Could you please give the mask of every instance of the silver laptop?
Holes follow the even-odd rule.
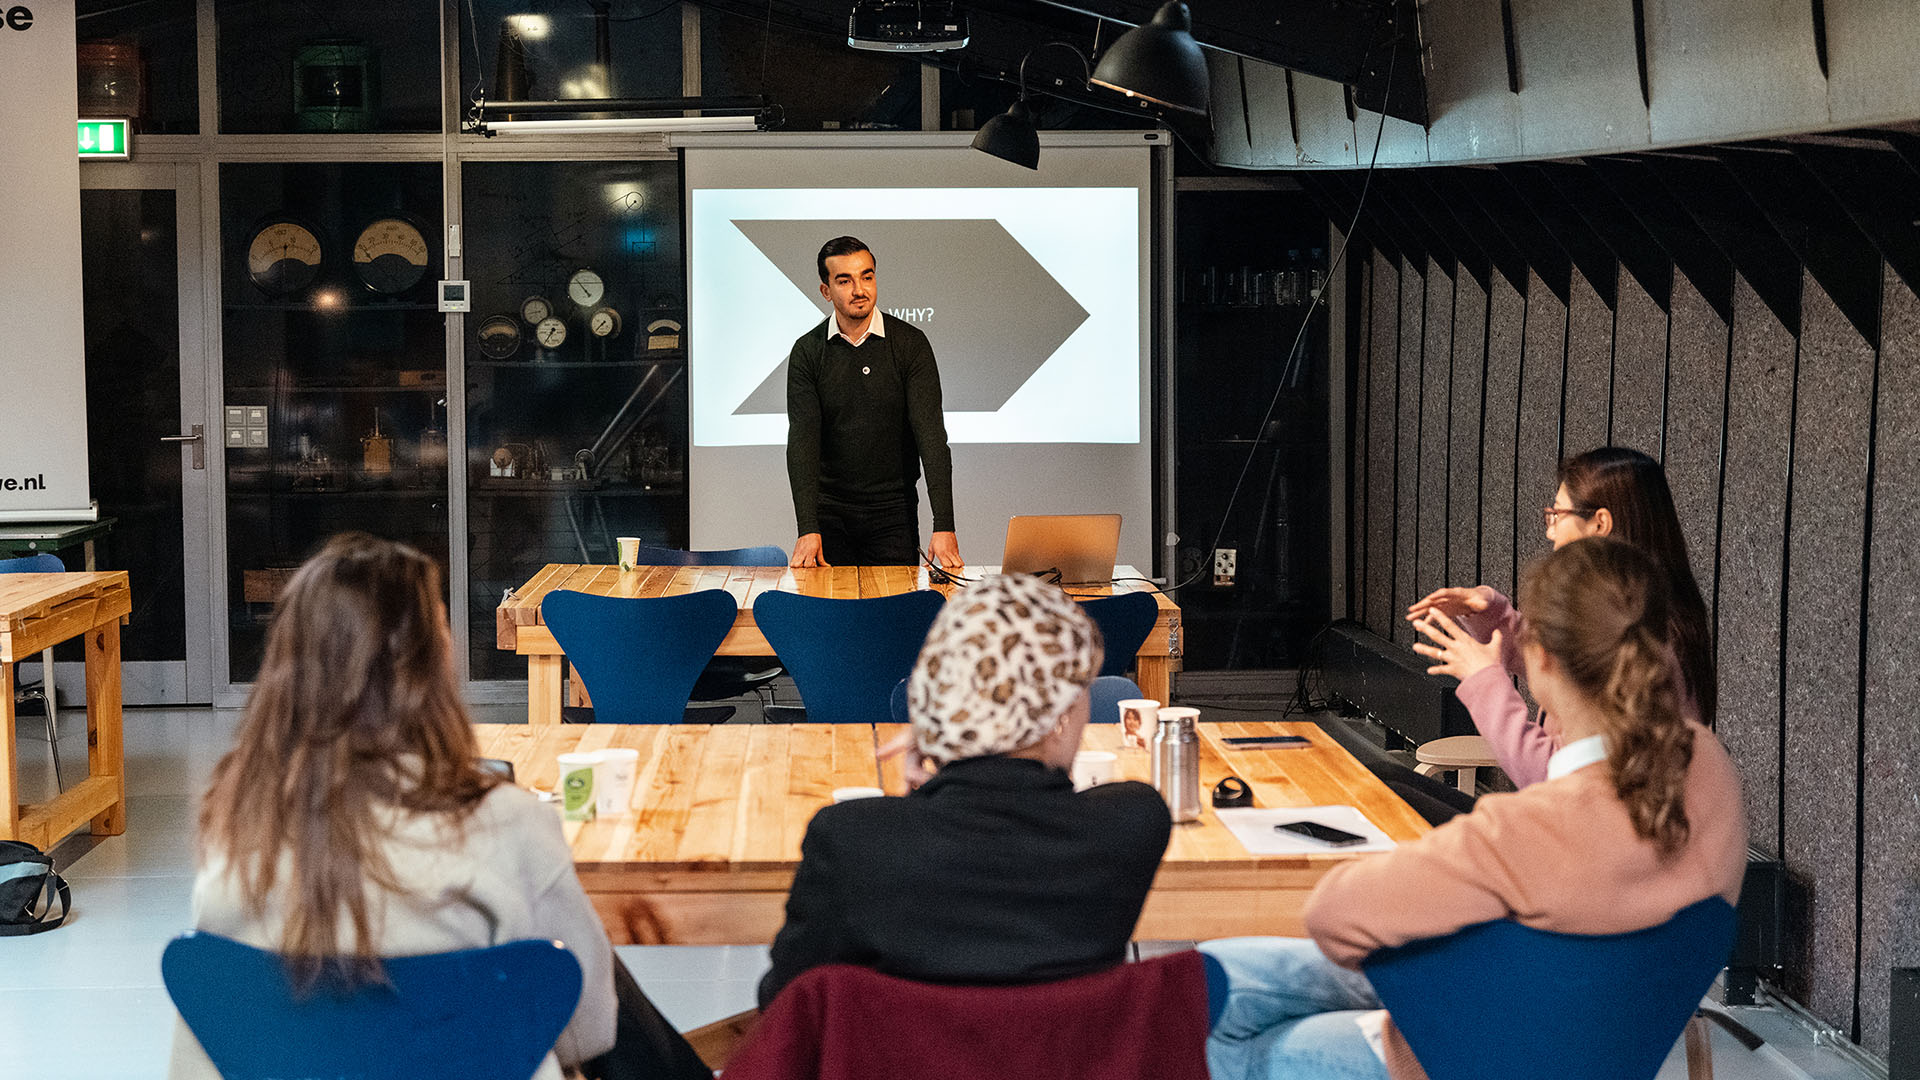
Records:
[[[1002,572],[1010,574],[1057,571],[1062,583],[1106,583],[1112,579],[1121,531],[1121,514],[1094,514],[1086,515],[1027,515],[1010,517],[1002,560]]]

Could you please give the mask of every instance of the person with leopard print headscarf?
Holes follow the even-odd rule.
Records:
[[[905,978],[954,983],[1042,981],[1090,972],[1120,963],[1170,836],[1171,822],[1164,800],[1146,783],[1111,783],[1076,792],[1069,771],[1089,717],[1087,689],[1100,668],[1103,649],[1098,629],[1065,592],[1032,576],[989,575],[954,596],[934,622],[907,684],[915,753],[938,772],[907,796],[863,799],[826,807],[813,817],[759,998],[762,1009],[800,972],[825,963],[855,963]]]

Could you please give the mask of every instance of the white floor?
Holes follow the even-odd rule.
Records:
[[[198,709],[128,709],[125,720],[129,804],[127,833],[98,840],[79,834],[55,849],[76,904],[66,926],[34,937],[0,939],[0,1078],[7,1080],[158,1080],[163,1077],[175,1014],[160,981],[158,960],[166,941],[187,927],[195,804],[213,765],[230,744],[237,711]],[[684,1031],[752,1007],[755,983],[767,964],[765,947],[621,947],[619,955],[664,1014]],[[1719,1080],[1852,1080],[1871,1077],[1776,1009],[1734,1009],[1736,1016],[1792,1061],[1787,1068],[1757,1056],[1716,1029],[1714,1063]],[[19,724],[20,779],[25,800],[37,801],[53,790],[52,768],[38,717],[22,717]],[[66,780],[76,782],[85,768],[85,728],[82,714],[64,710],[60,725]],[[1658,1080],[1685,1080],[1684,1059],[1676,1046]],[[498,722],[518,719],[520,708],[483,709],[477,718]]]

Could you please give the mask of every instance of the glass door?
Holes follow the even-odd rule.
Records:
[[[194,167],[130,163],[89,165],[82,170],[82,246],[90,485],[102,517],[114,519],[111,531],[90,545],[97,569],[128,571],[135,608],[122,634],[123,688],[127,705],[212,701],[209,588],[208,529],[206,374],[199,266],[199,184]],[[77,653],[57,673],[64,701],[79,702],[85,675]],[[77,548],[59,552],[69,569],[86,569],[87,551]]]

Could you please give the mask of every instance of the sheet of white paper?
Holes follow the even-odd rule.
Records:
[[[1214,812],[1251,854],[1365,853],[1391,850],[1396,844],[1354,807],[1341,805],[1278,808],[1224,808]],[[1331,846],[1298,834],[1276,829],[1276,825],[1299,821],[1312,821],[1366,837],[1366,843],[1340,847]]]

